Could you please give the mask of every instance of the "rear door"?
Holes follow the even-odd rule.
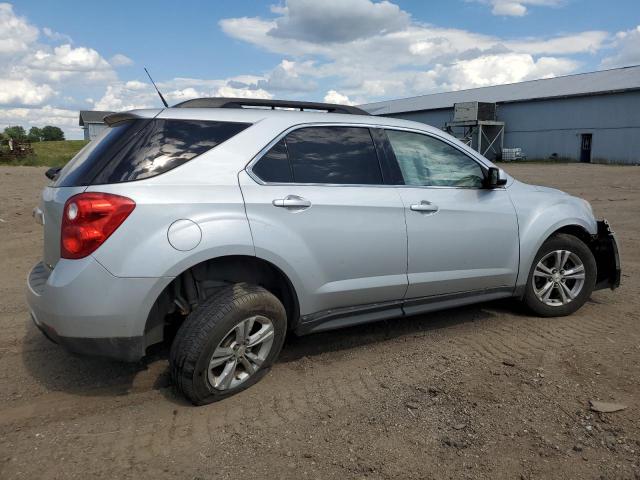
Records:
[[[287,269],[287,274],[296,279],[302,316],[342,307],[370,304],[403,299],[407,286],[406,266],[407,244],[403,204],[398,193],[393,187],[385,186],[378,155],[369,129],[364,127],[323,125],[297,128],[275,142],[239,176],[257,255]]]
[[[515,210],[504,188],[489,189],[483,188],[484,171],[479,162],[443,138],[415,132],[387,129],[386,133],[405,184],[398,188],[404,203],[408,236],[408,273],[409,285],[406,298],[414,298],[450,294],[462,294],[481,291],[508,292],[515,286],[519,259],[518,225]]]

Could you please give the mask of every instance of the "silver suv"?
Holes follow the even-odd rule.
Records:
[[[536,315],[565,316],[581,307],[594,289],[618,287],[620,271],[616,242],[605,221],[597,221],[588,202],[553,189],[520,183],[455,138],[421,123],[368,115],[355,107],[299,102],[217,99],[194,99],[166,109],[130,111],[105,117],[109,128],[59,171],[47,172],[51,179],[34,214],[44,226],[44,257],[28,277],[28,300],[33,321],[47,337],[72,351],[130,361],[141,360],[149,346],[164,341],[171,345],[170,362],[174,385],[195,404],[204,404],[232,395],[257,382],[276,360],[288,332],[304,334],[506,297],[519,297]]]

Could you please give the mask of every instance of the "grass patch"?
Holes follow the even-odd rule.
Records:
[[[66,140],[64,141],[57,141],[37,142],[32,144],[34,154],[23,158],[8,160],[4,159],[0,160],[0,164],[9,165],[43,166],[54,167],[63,166],[82,148],[89,142],[82,140]]]

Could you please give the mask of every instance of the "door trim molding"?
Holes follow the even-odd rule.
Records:
[[[378,303],[336,308],[301,316],[294,332],[299,335],[303,335],[325,331],[388,319],[404,317],[481,302],[514,296],[515,289],[512,285],[487,289],[453,293]]]

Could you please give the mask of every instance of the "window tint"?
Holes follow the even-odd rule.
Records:
[[[293,132],[286,136],[286,144],[293,173],[293,180],[297,183],[355,184],[383,184],[382,175],[372,138],[367,128],[349,127],[306,127]]]
[[[155,119],[129,121],[114,126],[79,153],[62,171],[57,182],[57,186],[69,186],[116,183],[138,180],[159,175],[187,162],[197,156],[227,140],[250,125],[242,123],[216,122],[189,120],[176,120]]]
[[[117,124],[110,128],[105,129],[99,136],[88,144],[71,160],[61,170],[54,185],[64,187],[71,186],[90,185],[92,181],[114,155],[138,132],[147,124],[150,120],[135,120]]]
[[[115,183],[142,179],[158,175],[181,165],[227,140],[246,128],[248,124],[186,120],[153,120],[141,131],[123,148],[115,155],[109,163],[95,179],[92,184]]]
[[[284,137],[264,155],[252,168],[252,172],[265,182],[290,183],[293,181],[292,173],[287,155],[287,150]]]
[[[484,178],[483,171],[478,163],[462,152],[442,141],[427,135],[394,130],[387,130],[387,134],[404,178],[406,185],[423,186],[443,186],[482,187]]]

